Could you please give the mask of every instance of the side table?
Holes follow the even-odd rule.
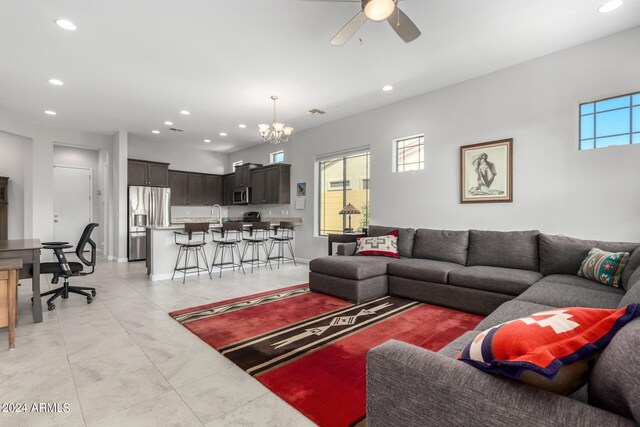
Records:
[[[345,243],[356,242],[358,237],[364,237],[367,235],[362,232],[355,232],[353,233],[344,233],[328,234],[328,254],[329,256],[333,255],[333,246],[332,248],[333,243]]]

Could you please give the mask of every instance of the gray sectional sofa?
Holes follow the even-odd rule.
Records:
[[[401,259],[353,256],[356,244],[339,245],[337,256],[314,259],[310,263],[310,289],[357,302],[361,302],[388,294],[487,315],[474,331],[469,331],[436,353],[401,342],[392,340],[371,350],[367,362],[367,425],[372,426],[405,425],[426,426],[457,425],[461,426],[564,425],[636,425],[640,419],[640,320],[633,321],[622,329],[603,352],[593,369],[587,386],[567,398],[514,381],[490,375],[455,359],[462,348],[483,330],[507,321],[557,307],[579,306],[599,308],[616,308],[640,301],[640,243],[590,241],[532,231],[504,232],[474,230],[453,231],[370,226],[369,236],[383,235],[399,229],[398,246]],[[612,288],[576,276],[582,261],[593,246],[610,251],[629,251],[631,256],[622,276],[622,288]]]

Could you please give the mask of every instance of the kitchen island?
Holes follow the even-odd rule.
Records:
[[[179,232],[184,229],[184,223],[179,223],[164,227],[149,227],[147,230],[147,273],[152,281],[164,280],[171,279],[175,266],[178,253],[178,246],[175,242],[175,232]],[[204,247],[210,268],[212,263],[215,249],[215,245],[212,240],[216,233],[220,232],[222,225],[217,222],[209,223],[209,235],[206,236],[206,242],[210,242]],[[297,227],[302,225],[302,218],[278,218],[278,220],[264,218],[274,226],[278,226],[281,220],[287,220],[293,222]],[[251,227],[251,223],[243,223],[248,237],[248,231]],[[179,236],[180,241],[186,241],[186,236]],[[176,277],[182,277],[182,273],[176,273]],[[186,275],[196,275],[195,271]],[[243,243],[240,250],[242,252]]]

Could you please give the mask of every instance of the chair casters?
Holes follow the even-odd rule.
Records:
[[[59,280],[59,277],[58,276],[54,276],[51,281],[51,284],[58,284]]]
[[[53,303],[48,303],[47,305],[48,311],[51,311],[55,309],[55,304]]]
[[[96,295],[96,291],[95,290],[91,290],[91,294],[94,298]]]
[[[93,297],[87,297],[87,304],[91,304],[93,301]]]

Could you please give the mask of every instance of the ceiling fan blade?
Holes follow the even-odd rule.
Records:
[[[335,46],[340,46],[345,44],[362,26],[368,19],[363,11],[361,11],[353,17],[332,39],[330,43]]]
[[[387,19],[387,21],[398,35],[407,43],[411,42],[417,38],[421,35],[420,31],[410,18],[400,9],[397,6],[396,9]]]

